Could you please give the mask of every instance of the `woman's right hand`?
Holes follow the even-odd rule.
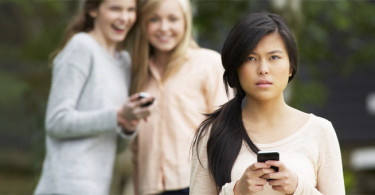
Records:
[[[234,189],[236,195],[248,195],[256,192],[263,191],[264,187],[264,186],[267,182],[267,179],[262,178],[263,175],[274,172],[276,171],[270,167],[272,166],[260,162],[256,162],[249,166],[245,171],[242,176],[237,182]]]
[[[140,119],[143,119],[147,121],[147,117],[151,114],[151,110],[152,106],[153,105],[144,107],[140,105],[142,105],[155,99],[152,96],[143,98],[139,98],[139,93],[135,94],[134,94],[128,98],[127,102],[119,109],[118,114],[118,121],[121,126],[127,130],[134,131]]]

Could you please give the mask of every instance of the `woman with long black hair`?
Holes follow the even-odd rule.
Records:
[[[290,31],[282,18],[278,15],[263,12],[249,15],[241,20],[235,25],[225,41],[222,51],[222,60],[225,71],[223,76],[225,84],[233,89],[236,93],[234,98],[210,115],[199,127],[194,141],[191,180],[191,194],[268,194],[345,194],[340,148],[335,131],[331,123],[326,119],[300,111],[286,104],[283,93],[289,81],[293,79],[297,71],[298,58],[296,43]],[[264,162],[257,162],[257,151],[277,150],[281,156],[279,161],[271,160]],[[272,168],[277,167],[278,171]]]

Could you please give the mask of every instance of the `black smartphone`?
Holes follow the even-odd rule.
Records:
[[[145,97],[150,97],[151,95],[145,92],[140,92],[139,95],[138,99],[147,98]],[[143,104],[141,104],[141,107],[146,107],[152,105],[154,101],[154,99],[152,99],[152,100],[147,102]]]
[[[279,153],[276,151],[259,151],[257,154],[257,161],[260,162],[264,162],[268,160],[272,160],[279,161]],[[273,168],[277,173],[278,171],[278,167],[272,166],[270,167]]]

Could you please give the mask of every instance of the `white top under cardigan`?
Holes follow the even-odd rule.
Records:
[[[260,150],[275,150],[280,152],[280,159],[290,170],[295,172],[298,176],[298,184],[296,189],[294,195],[344,195],[345,193],[341,155],[339,144],[336,134],[331,122],[323,118],[310,114],[309,120],[296,132],[288,137],[270,144],[256,144]],[[216,185],[207,168],[207,160],[206,143],[209,136],[205,136],[203,142],[199,146],[199,157],[202,163],[199,162],[195,148],[193,153],[191,179],[190,194],[194,195],[213,194],[217,194]],[[224,185],[220,190],[220,194],[225,195],[234,195],[233,189],[236,183],[241,177],[246,169],[256,161],[256,155],[248,149],[247,145],[244,141],[233,167],[231,174],[231,182]],[[253,194],[260,195],[276,195],[284,193],[273,190],[271,186],[267,183],[263,191],[258,192]]]
[[[34,194],[109,194],[111,180],[116,149],[116,133],[117,123],[116,116],[117,110],[128,99],[128,89],[130,82],[130,58],[128,52],[118,52],[114,58],[98,44],[89,34],[81,32],[72,37],[66,46],[54,60],[51,91],[49,97],[45,124],[46,128],[46,155],[40,180]]]

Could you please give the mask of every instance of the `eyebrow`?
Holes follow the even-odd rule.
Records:
[[[280,50],[273,50],[269,52],[266,53],[269,54],[280,53],[284,53]],[[249,53],[251,54],[258,54],[252,51],[252,52]]]

